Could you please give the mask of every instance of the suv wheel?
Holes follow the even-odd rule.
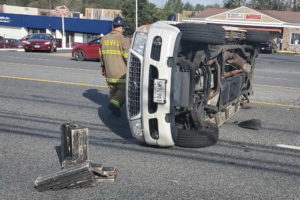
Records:
[[[218,127],[210,127],[208,128],[196,130],[188,130],[178,129],[177,132],[176,145],[182,147],[198,148],[205,147],[213,145],[218,141],[219,135],[219,131]]]

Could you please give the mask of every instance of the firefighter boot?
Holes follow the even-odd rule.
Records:
[[[121,117],[121,113],[120,109],[116,106],[114,104],[110,103],[108,106],[108,109],[111,110],[112,114],[117,117]]]

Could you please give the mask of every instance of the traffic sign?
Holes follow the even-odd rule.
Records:
[[[65,16],[69,14],[69,9],[64,5],[60,6],[57,6],[55,9],[55,10],[58,14],[63,15]]]

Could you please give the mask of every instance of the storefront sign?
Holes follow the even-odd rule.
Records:
[[[227,19],[236,19],[245,20],[243,19],[250,20],[260,20],[262,19],[262,15],[258,14],[254,14],[238,13],[227,13],[226,16]]]
[[[244,14],[242,13],[227,13],[226,18],[229,19],[244,19]]]
[[[11,21],[10,17],[0,16],[0,22],[5,23],[10,23]]]
[[[258,14],[246,14],[246,19],[257,20],[261,20],[262,19],[262,15]]]

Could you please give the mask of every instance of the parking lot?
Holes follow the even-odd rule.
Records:
[[[254,94],[249,105],[220,128],[220,139],[216,145],[206,148],[192,149],[176,147],[170,148],[157,148],[139,145],[131,136],[124,108],[121,118],[114,118],[106,107],[108,102],[108,89],[104,79],[99,72],[99,64],[96,60],[79,62],[71,59],[71,54],[67,52],[48,53],[32,52],[34,53],[0,51],[0,58],[0,186],[0,199],[169,199],[299,199],[300,193],[300,55],[286,54],[260,54],[256,64]],[[98,183],[95,187],[79,189],[39,192],[34,189],[34,181],[38,176],[61,170],[57,151],[60,144],[60,125],[69,121],[78,122],[81,126],[89,128],[89,157],[92,162],[101,163],[106,166],[115,166],[119,172],[114,183]],[[248,119],[258,119],[262,121],[262,128],[257,130],[238,128],[237,123]]]

